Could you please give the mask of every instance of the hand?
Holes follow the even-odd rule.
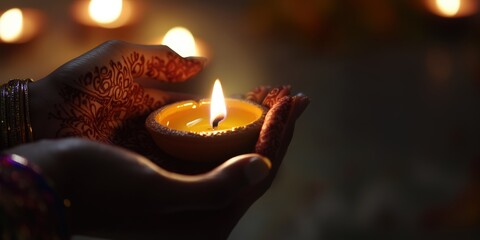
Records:
[[[139,46],[113,40],[102,45],[64,65],[45,78],[31,84],[31,93],[32,123],[36,139],[77,136],[112,144],[131,150],[142,155],[152,161],[165,171],[195,174],[216,171],[216,165],[200,165],[191,163],[185,164],[166,155],[155,145],[144,127],[145,118],[150,112],[169,102],[192,97],[182,93],[173,93],[144,87],[138,82],[153,81],[181,82],[199,72],[203,67],[205,60],[196,58],[182,58],[165,46]],[[283,159],[293,134],[295,122],[308,104],[308,98],[302,95],[291,96],[289,87],[272,88],[268,87],[260,87],[244,96],[248,99],[266,105],[269,109],[254,152],[270,159],[272,168],[267,178],[255,185],[244,189],[222,208],[199,210],[198,214],[172,214],[169,219],[170,226],[175,229],[185,225],[185,218],[189,219],[188,229],[193,233],[213,230],[195,222],[207,222],[215,227],[216,236],[226,237],[244,213],[270,186]],[[178,234],[190,234],[180,230]],[[233,163],[232,168],[240,167]],[[81,177],[76,181],[83,181]]]
[[[291,97],[290,86],[284,86],[275,88],[263,86],[255,89],[244,96],[247,99],[263,105],[269,108],[255,148],[255,153],[268,158],[271,162],[271,168],[267,177],[258,184],[246,189],[243,193],[233,200],[231,204],[218,213],[221,216],[230,216],[222,221],[229,233],[238,221],[253,203],[265,193],[271,185],[283,160],[293,135],[296,120],[297,120],[309,104],[309,99],[301,93]]]
[[[154,238],[159,239],[184,239],[188,238],[225,239],[228,232],[221,220],[231,217],[217,214],[226,210],[234,199],[266,177],[269,171],[270,162],[257,154],[247,154],[232,158],[208,173],[193,176],[177,174],[163,170],[142,156],[115,146],[107,145],[77,138],[66,138],[59,140],[46,140],[18,146],[7,151],[23,156],[41,168],[44,175],[49,176],[60,194],[70,200],[71,205],[67,210],[72,234],[92,235],[111,238],[134,239]]]
[[[81,137],[105,143],[109,143],[132,150],[150,158],[160,164],[166,157],[152,141],[144,126],[146,117],[149,113],[170,102],[192,98],[191,94],[169,92],[154,88],[144,87],[155,82],[174,83],[180,83],[200,72],[207,60],[203,58],[183,58],[166,46],[152,46],[136,45],[118,41],[109,41],[103,44],[65,64],[44,78],[30,84],[30,102],[32,127],[34,131],[34,139],[56,138],[63,137]]]

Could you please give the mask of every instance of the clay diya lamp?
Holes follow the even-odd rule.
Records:
[[[265,107],[249,101],[238,99],[224,98],[220,82],[216,80],[211,99],[205,99],[198,101],[190,100],[178,102],[165,106],[151,113],[146,120],[146,127],[156,144],[166,153],[181,160],[200,162],[214,162],[223,161],[240,154],[253,152],[267,111]]]

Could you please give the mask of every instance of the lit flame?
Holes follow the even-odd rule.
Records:
[[[112,23],[119,19],[122,12],[123,4],[123,0],[91,0],[88,7],[90,17],[95,21],[101,24],[107,24]]]
[[[436,0],[436,5],[439,11],[446,16],[454,16],[459,12],[461,5],[461,0]]]
[[[23,15],[21,10],[17,8],[12,8],[4,13],[0,18],[0,39],[4,41],[5,42],[15,42],[21,35],[23,27]]]
[[[177,53],[183,57],[194,56],[198,56],[198,53],[196,45],[195,40],[191,32],[187,29],[183,27],[174,27],[167,32],[162,41],[162,44],[168,46]]]
[[[214,85],[211,98],[210,113],[210,124],[213,128],[217,127],[218,123],[226,118],[227,114],[226,105],[224,96],[220,81],[217,79],[214,84]]]

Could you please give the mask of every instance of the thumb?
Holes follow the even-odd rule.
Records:
[[[271,163],[269,159],[254,153],[235,156],[208,173],[194,176],[183,176],[183,179],[177,179],[182,183],[176,188],[178,192],[179,201],[183,201],[184,207],[205,209],[206,208],[219,208],[228,204],[237,196],[251,187],[255,186],[268,176],[271,168]]]
[[[230,159],[209,173],[212,183],[219,185],[227,184],[231,186],[238,185],[238,187],[255,185],[265,178],[268,174],[271,167],[271,163],[269,159],[258,154],[254,153],[250,153],[237,156]]]

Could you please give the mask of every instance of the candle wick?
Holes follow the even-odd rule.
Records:
[[[224,118],[224,116],[220,115],[216,117],[215,118],[212,122],[212,125],[213,129],[217,128],[220,121],[222,121]]]

